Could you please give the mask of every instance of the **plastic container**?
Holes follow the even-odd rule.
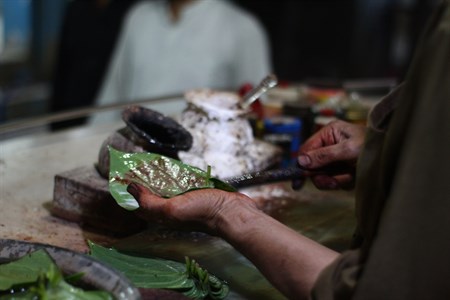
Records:
[[[281,147],[283,151],[282,167],[288,166],[294,164],[297,158],[299,148],[301,143],[301,139],[302,121],[298,118],[283,116],[277,116],[279,117],[266,118],[264,121],[264,140],[271,143],[275,144]]]

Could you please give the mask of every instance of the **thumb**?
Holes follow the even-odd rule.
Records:
[[[338,143],[337,145],[335,145],[324,147],[301,153],[301,154],[298,158],[298,163],[303,167],[311,169],[322,167],[334,162],[341,160],[339,156],[341,148]]]
[[[145,187],[137,183],[133,182],[128,185],[127,190],[135,199],[139,204],[139,206],[144,208],[148,208],[152,205],[155,206],[155,204],[159,203],[160,197],[156,195],[151,192]]]
[[[136,183],[133,182],[128,185],[127,190],[137,201],[139,200],[141,193],[142,186]]]
[[[152,193],[145,187],[139,184],[135,183],[128,184],[127,190],[136,200],[139,204],[139,208],[135,211],[136,215],[145,220],[158,223],[160,224],[164,222],[164,218],[162,217],[164,209],[164,203],[163,199],[156,195]]]

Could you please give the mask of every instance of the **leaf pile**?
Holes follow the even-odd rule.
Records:
[[[69,279],[65,280],[62,273],[52,259],[45,250],[41,249],[36,251],[17,260],[6,264],[0,265],[0,300],[21,299],[25,300],[44,299],[90,300],[112,300],[114,297],[105,291],[88,291],[75,287],[68,283]],[[80,274],[76,274],[72,278],[80,278]]]
[[[216,188],[228,191],[236,191],[232,186],[216,178],[212,178],[210,167],[206,172],[198,168],[185,164],[180,161],[161,155],[147,152],[139,153],[125,153],[109,147],[110,159],[110,163],[109,186],[111,194],[118,204],[122,207],[128,210],[133,210],[138,209],[139,205],[132,195],[127,192],[127,188],[129,184],[134,182],[146,187],[153,193],[165,198],[169,198],[192,190],[206,188]]]
[[[227,284],[202,268],[193,260],[186,258],[186,264],[173,261],[155,258],[141,257],[122,253],[112,248],[106,248],[89,242],[90,251],[90,255],[123,273],[136,287],[143,288],[153,288],[168,289],[180,292],[189,297],[195,299],[223,299],[229,294],[229,288]]]

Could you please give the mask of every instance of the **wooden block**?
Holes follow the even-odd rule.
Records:
[[[66,172],[55,175],[54,184],[54,195],[50,212],[54,215],[67,220],[80,223],[83,225],[104,231],[113,235],[124,235],[136,233],[146,227],[146,222],[138,218],[135,214],[120,207],[110,195],[108,185],[108,180],[100,176],[94,166],[84,166]]]

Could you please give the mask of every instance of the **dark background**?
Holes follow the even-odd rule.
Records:
[[[267,32],[271,46],[274,71],[281,80],[291,83],[314,80],[337,82],[349,79],[364,79],[393,78],[400,81],[404,78],[415,46],[428,17],[439,0],[256,0],[229,0],[249,11],[259,19]],[[66,109],[54,105],[52,100],[68,96],[73,98],[72,107],[89,105],[98,89],[124,15],[131,4],[140,0],[110,0],[106,10],[94,4],[106,2],[103,0],[0,0],[0,4],[10,1],[29,1],[31,25],[31,38],[28,56],[20,61],[9,62],[0,60],[0,123]],[[82,103],[76,100],[83,99]]]
[[[269,34],[273,52],[273,61],[276,72],[281,78],[291,81],[298,81],[310,78],[329,78],[333,79],[352,78],[372,78],[387,77],[404,78],[413,50],[428,17],[438,2],[431,0],[413,0],[407,1],[393,0],[320,0],[270,1],[244,0],[233,1],[255,14],[261,21]]]

